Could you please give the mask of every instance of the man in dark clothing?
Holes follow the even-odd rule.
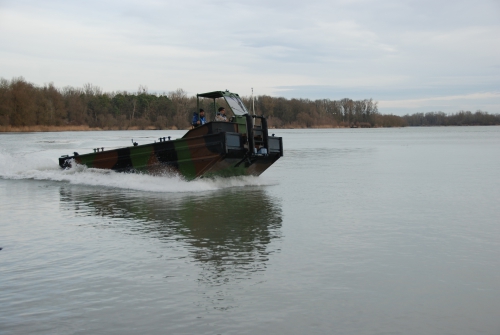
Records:
[[[194,113],[193,116],[192,125],[195,127],[202,125],[206,123],[205,113],[203,109],[200,109],[199,115],[198,113]]]

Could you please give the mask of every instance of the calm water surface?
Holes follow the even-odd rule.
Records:
[[[144,131],[0,134],[0,334],[438,334],[500,334],[500,127],[452,127],[444,128],[296,130],[275,130],[276,136],[284,136],[285,156],[259,178],[237,178],[186,182],[176,177],[122,174],[79,167],[68,171],[59,170],[56,159],[63,154],[91,152],[93,147],[127,146],[131,138],[142,144],[161,136],[182,137],[183,131]]]

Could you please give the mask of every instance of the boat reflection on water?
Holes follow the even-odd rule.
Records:
[[[221,285],[230,280],[249,278],[253,272],[265,270],[268,257],[274,250],[270,250],[269,245],[272,240],[280,237],[282,220],[280,200],[268,195],[265,190],[257,187],[225,189],[217,191],[193,194],[179,193],[152,193],[112,189],[98,189],[90,187],[78,187],[65,185],[60,190],[61,206],[78,216],[89,216],[110,218],[128,232],[135,234],[147,235],[165,242],[187,246],[190,255],[203,269],[200,280],[212,285]],[[106,220],[102,225],[108,227],[113,226]]]

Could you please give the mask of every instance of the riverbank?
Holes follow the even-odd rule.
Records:
[[[9,126],[0,126],[0,133],[4,133],[17,132],[21,133],[26,132],[53,132],[76,131],[114,131],[145,130],[180,130],[176,127],[159,129],[153,126],[142,128],[135,126],[125,128],[113,127],[106,127],[102,128],[98,127],[90,127],[86,125],[76,126],[49,126],[38,125],[34,126],[15,127]],[[343,126],[321,125],[319,126],[308,127],[292,126],[286,126],[278,128],[273,127],[269,129],[332,129],[361,128],[390,128],[413,127],[448,127],[479,126],[477,125],[451,125],[447,126],[439,125],[413,126],[389,127],[376,126],[374,127],[351,127]],[[183,130],[188,130],[192,128],[184,128]],[[496,125],[488,125],[492,127]]]
[[[35,126],[24,126],[20,127],[6,126],[0,126],[0,133],[3,132],[52,132],[75,131],[107,131],[130,130],[158,130],[157,128],[152,126],[144,128],[133,126],[125,128],[115,127],[90,127],[87,125],[73,126],[75,125],[55,126],[33,125]],[[168,128],[168,130],[177,130],[177,127],[173,126],[175,127]]]
[[[80,126],[45,126],[38,125],[34,126],[26,126],[20,127],[4,126],[0,126],[0,133],[21,132],[19,133],[28,132],[53,132],[76,131],[117,131],[140,130],[178,130],[177,127],[166,128],[160,129],[152,126],[144,128],[140,128],[136,126],[126,128],[112,127],[106,127],[102,128],[98,127]],[[293,126],[287,126],[278,128],[272,127],[268,129],[334,129],[336,128],[341,129],[350,128],[346,126],[340,126],[322,125],[320,126],[307,127]],[[186,131],[192,128],[185,128]],[[350,127],[353,128],[362,128],[360,127]],[[381,127],[372,127],[375,128],[383,128]]]

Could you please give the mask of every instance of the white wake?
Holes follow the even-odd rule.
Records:
[[[174,193],[208,191],[233,187],[273,185],[277,182],[262,177],[246,176],[226,178],[204,179],[199,179],[192,181],[187,181],[177,175],[152,176],[147,174],[127,173],[120,173],[109,170],[90,168],[79,166],[66,170],[61,169],[52,159],[31,154],[29,156],[23,155],[13,155],[0,150],[0,178],[7,179],[23,179],[48,180],[79,185],[85,185],[137,190],[141,191]]]

